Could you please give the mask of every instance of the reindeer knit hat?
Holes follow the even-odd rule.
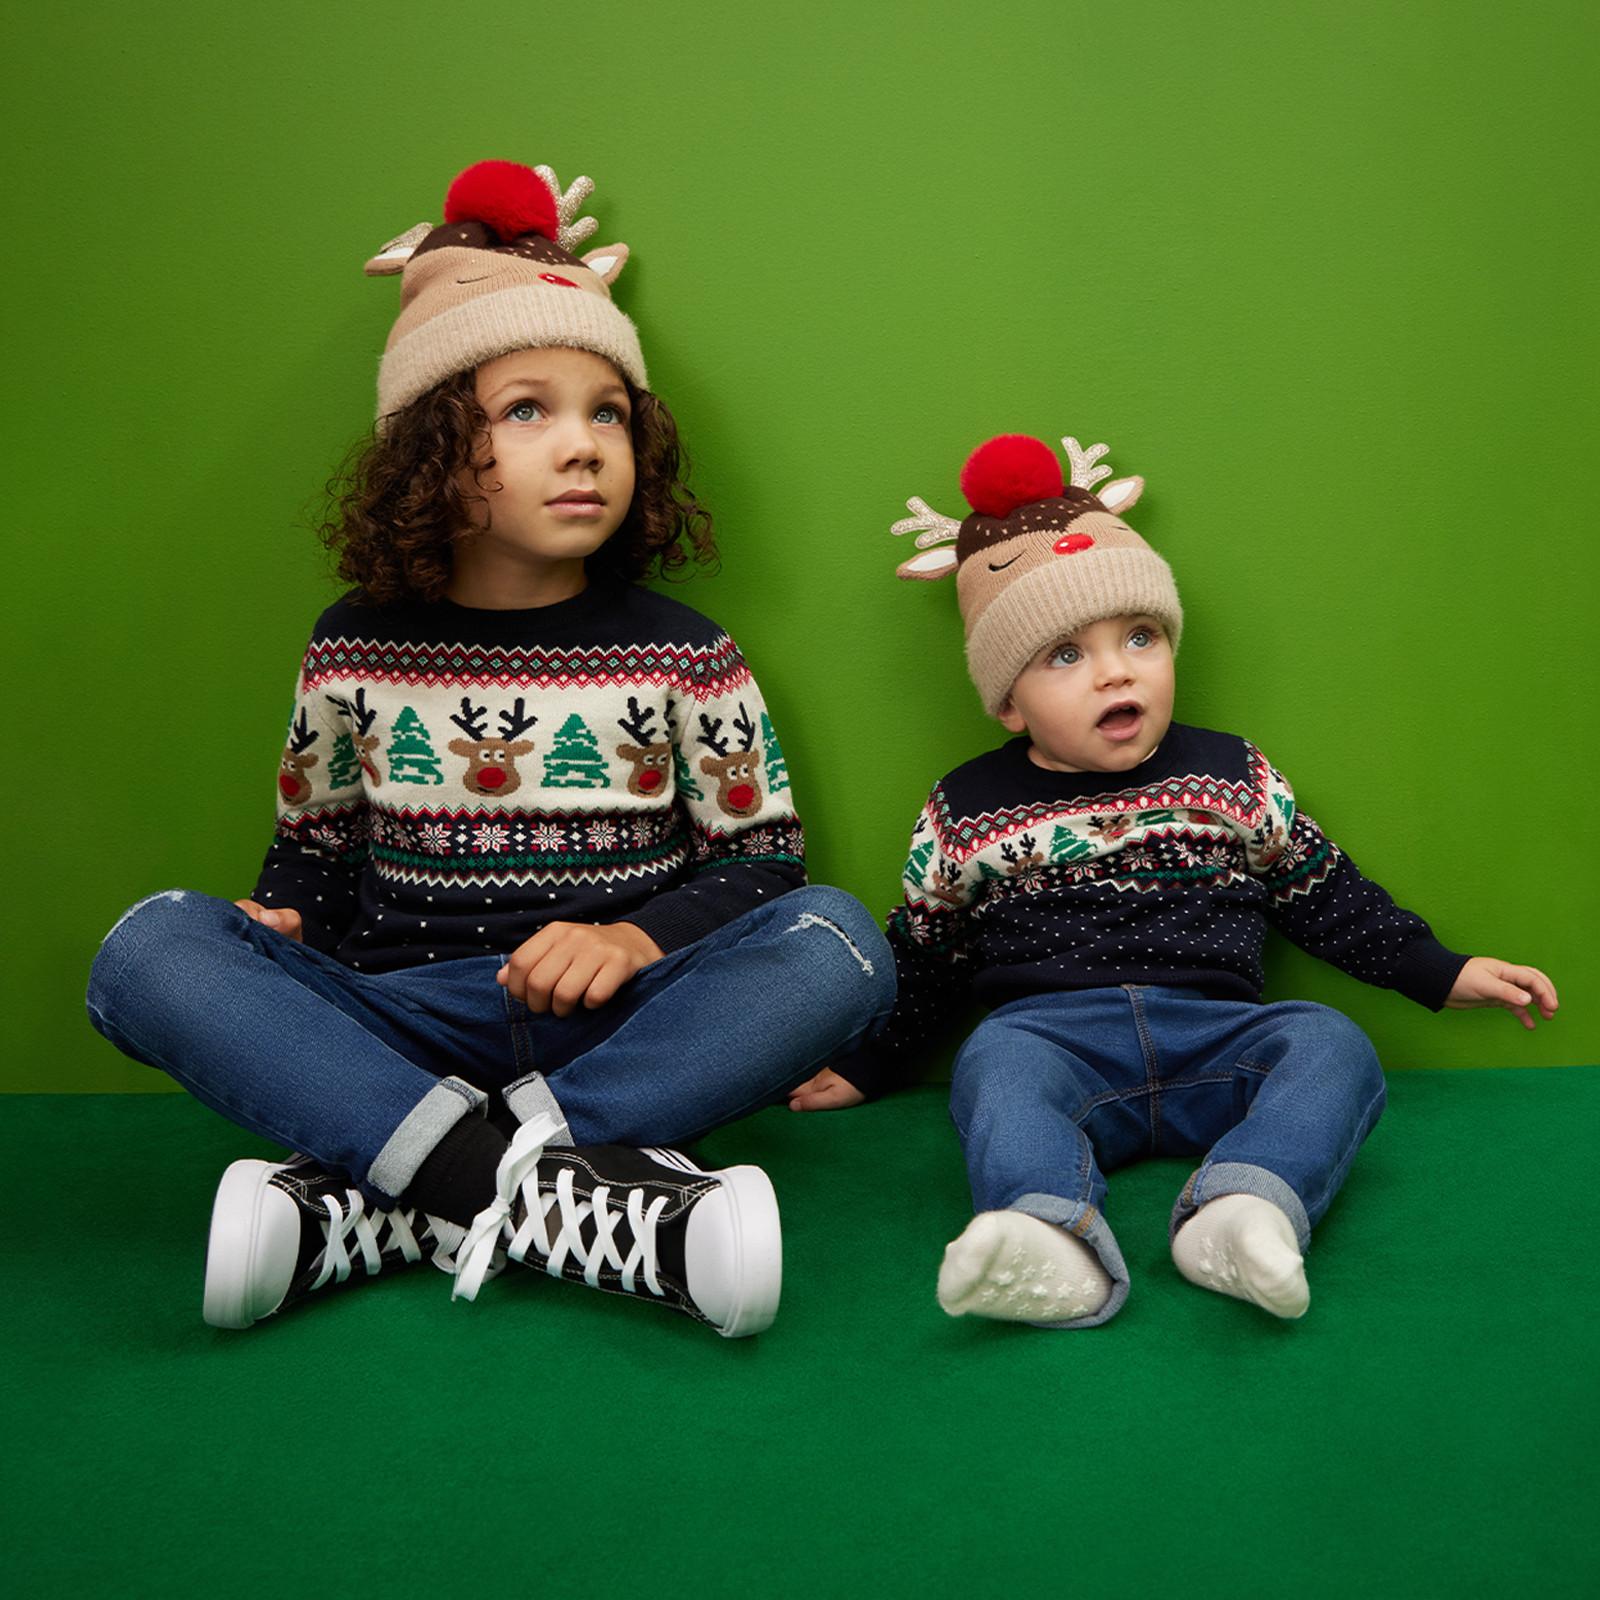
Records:
[[[446,193],[442,226],[422,222],[390,242],[365,265],[367,275],[403,274],[400,314],[389,335],[378,378],[378,414],[380,421],[455,374],[516,350],[559,346],[588,350],[609,360],[639,390],[649,386],[637,329],[611,300],[610,288],[629,256],[627,245],[617,244],[574,255],[573,250],[598,229],[596,221],[576,214],[595,189],[591,178],[580,177],[564,192],[550,167],[531,168],[507,161],[484,161],[460,172]]]
[[[1142,494],[1143,478],[1116,479],[1097,494],[1093,488],[1112,471],[1095,463],[1109,450],[1105,443],[1083,449],[1073,437],[1062,440],[1073,470],[1066,483],[1056,453],[1041,440],[1021,435],[1002,435],[979,446],[965,464],[959,481],[973,512],[960,522],[936,513],[919,497],[906,502],[913,515],[892,525],[894,534],[916,533],[919,553],[896,569],[901,578],[932,580],[956,573],[958,600],[965,625],[968,668],[989,715],[998,715],[1020,673],[1037,653],[1086,625],[1110,617],[1143,613],[1160,620],[1175,651],[1181,634],[1182,610],[1170,567],[1119,515]]]

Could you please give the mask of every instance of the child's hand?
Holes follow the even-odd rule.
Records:
[[[300,913],[290,908],[265,908],[259,903],[249,899],[240,899],[233,903],[251,919],[298,942],[302,942],[302,919]]]
[[[809,1080],[791,1091],[788,1104],[792,1111],[823,1111],[848,1108],[863,1103],[865,1095],[830,1068],[824,1068]]]
[[[663,952],[641,928],[625,922],[596,925],[553,922],[520,946],[496,974],[499,983],[536,1013],[551,1011],[560,1018],[571,1014],[580,1003],[591,1010],[604,1005],[639,970],[662,957]]]
[[[1535,1001],[1544,1019],[1548,1021],[1554,1016],[1559,1004],[1555,986],[1539,969],[1511,964],[1493,958],[1473,957],[1463,967],[1445,1003],[1448,1008],[1461,1009],[1498,1005],[1515,1013],[1525,1028],[1533,1029],[1536,1024],[1528,1008]]]

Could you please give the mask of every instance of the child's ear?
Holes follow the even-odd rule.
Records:
[[[1026,732],[1026,724],[1021,714],[1017,710],[1009,694],[997,713],[997,718],[1008,731],[1014,734]]]

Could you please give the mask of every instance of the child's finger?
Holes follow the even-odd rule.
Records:
[[[584,952],[575,956],[551,992],[551,1008],[557,1017],[565,1017],[571,1014],[583,1000],[589,987],[605,963],[603,956],[590,952]]]
[[[550,951],[528,968],[522,990],[518,995],[513,981],[512,992],[536,1013],[542,1014],[550,1010],[552,993],[572,962],[572,954],[559,948]]]

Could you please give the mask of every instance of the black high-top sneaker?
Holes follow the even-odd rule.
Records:
[[[451,1253],[466,1234],[459,1226],[410,1209],[376,1210],[342,1177],[327,1172],[308,1157],[296,1156],[282,1164],[247,1159],[232,1163],[222,1177],[214,1203],[207,1255],[203,1313],[206,1322],[218,1328],[241,1329],[283,1309],[317,1289],[349,1280],[353,1267],[352,1249],[368,1277],[432,1258],[446,1271],[456,1269]]]
[[[606,1145],[545,1149],[546,1141],[563,1128],[542,1115],[520,1126],[498,1171],[498,1198],[476,1218],[457,1254],[455,1297],[474,1299],[487,1269],[499,1255],[608,1292],[628,1294],[684,1312],[730,1338],[756,1334],[771,1324],[778,1308],[782,1269],[781,1229],[776,1197],[766,1173],[751,1165],[706,1172],[678,1151]]]

